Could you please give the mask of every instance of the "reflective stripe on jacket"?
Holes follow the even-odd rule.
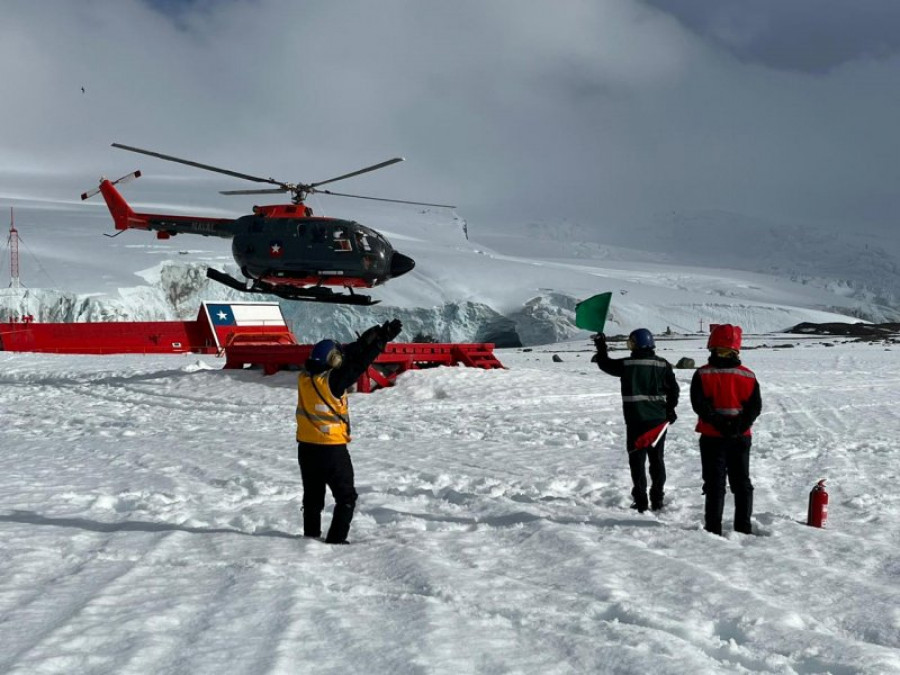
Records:
[[[751,370],[742,365],[725,368],[719,368],[709,365],[704,365],[696,371],[700,379],[704,397],[709,401],[715,413],[728,417],[736,416],[742,414],[744,403],[750,399],[756,386],[756,376]],[[698,418],[696,431],[704,435],[722,437],[721,433],[710,424]],[[750,436],[752,431],[748,428],[743,435]]]
[[[296,410],[297,432],[296,441],[325,445],[337,445],[349,443],[351,439],[349,431],[349,411],[346,392],[338,399],[332,394],[329,384],[329,371],[312,376],[303,371],[298,378],[298,404]]]
[[[626,358],[622,360],[623,370],[621,377],[621,390],[625,423],[637,423],[659,421],[664,421],[667,415],[666,372],[669,365],[665,359],[655,356],[643,356],[639,358]]]

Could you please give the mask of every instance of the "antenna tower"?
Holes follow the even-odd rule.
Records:
[[[13,207],[10,208],[11,217],[9,240],[11,262],[10,271],[11,275],[10,284],[11,289],[20,289],[19,268],[18,243],[18,232],[14,225],[14,216]]]

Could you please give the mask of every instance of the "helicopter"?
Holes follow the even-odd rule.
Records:
[[[117,235],[128,229],[152,230],[160,240],[180,234],[194,234],[232,239],[232,254],[245,279],[241,280],[213,268],[206,269],[208,278],[241,292],[270,294],[289,300],[358,305],[371,305],[379,302],[354,290],[372,288],[411,271],[416,266],[413,259],[395,250],[382,234],[355,221],[314,215],[312,209],[304,203],[309,194],[319,194],[443,208],[456,208],[451,205],[381,198],[334,192],[321,186],[380,169],[405,160],[400,156],[332,178],[312,183],[291,183],[246,174],[114,142],[112,147],[259,183],[269,183],[278,187],[270,188],[220,191],[222,195],[292,194],[291,204],[254,206],[251,214],[234,219],[142,213],[136,214],[114,186],[142,176],[139,170],[112,181],[102,176],[98,187],[81,195],[82,201],[99,193],[103,196],[114,222]],[[347,292],[336,292],[329,287],[343,288]]]

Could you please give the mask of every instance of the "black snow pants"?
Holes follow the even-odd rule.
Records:
[[[705,529],[710,532],[721,535],[725,495],[726,477],[734,498],[734,531],[751,534],[751,519],[753,503],[753,487],[749,474],[749,462],[751,443],[751,436],[725,438],[701,435],[699,441],[702,466],[703,490],[705,494]]]
[[[651,428],[658,426],[659,422],[648,425],[627,424],[626,433],[626,440],[630,471],[633,485],[632,494],[635,504],[639,511],[645,511],[648,506],[647,478],[645,466],[649,459],[650,489],[649,499],[654,508],[658,508],[662,505],[666,478],[666,472],[664,460],[665,433],[655,447],[635,448],[636,439]]]
[[[341,543],[346,541],[358,496],[354,486],[354,472],[349,452],[346,445],[323,445],[299,442],[298,447],[298,457],[303,485],[303,508],[304,536],[317,537],[321,535],[321,513],[324,508],[326,486],[330,488],[335,504],[331,525],[326,538],[327,543]]]

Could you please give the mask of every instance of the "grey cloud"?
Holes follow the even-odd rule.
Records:
[[[340,192],[457,204],[471,231],[536,220],[581,222],[602,229],[620,229],[674,209],[716,209],[843,224],[893,225],[898,180],[896,119],[900,118],[897,58],[857,59],[823,73],[764,68],[732,58],[698,29],[688,29],[670,13],[640,0],[498,1],[345,0],[341,2],[272,0],[48,2],[10,4],[0,25],[0,72],[8,97],[0,112],[0,173],[27,196],[74,200],[101,175],[119,176],[140,167],[145,177],[127,188],[130,198],[245,213],[253,199],[219,197],[217,190],[248,186],[235,180],[109,148],[113,140],[247,173],[291,182],[321,180],[398,155],[408,162],[340,183]],[[321,198],[329,211],[364,218],[364,202]],[[823,44],[823,59],[834,53]]]
[[[726,49],[740,59],[773,68],[816,73],[824,73],[854,60],[888,58],[900,52],[900,3],[891,0],[641,0],[649,5],[674,16],[686,26],[701,36]]]

